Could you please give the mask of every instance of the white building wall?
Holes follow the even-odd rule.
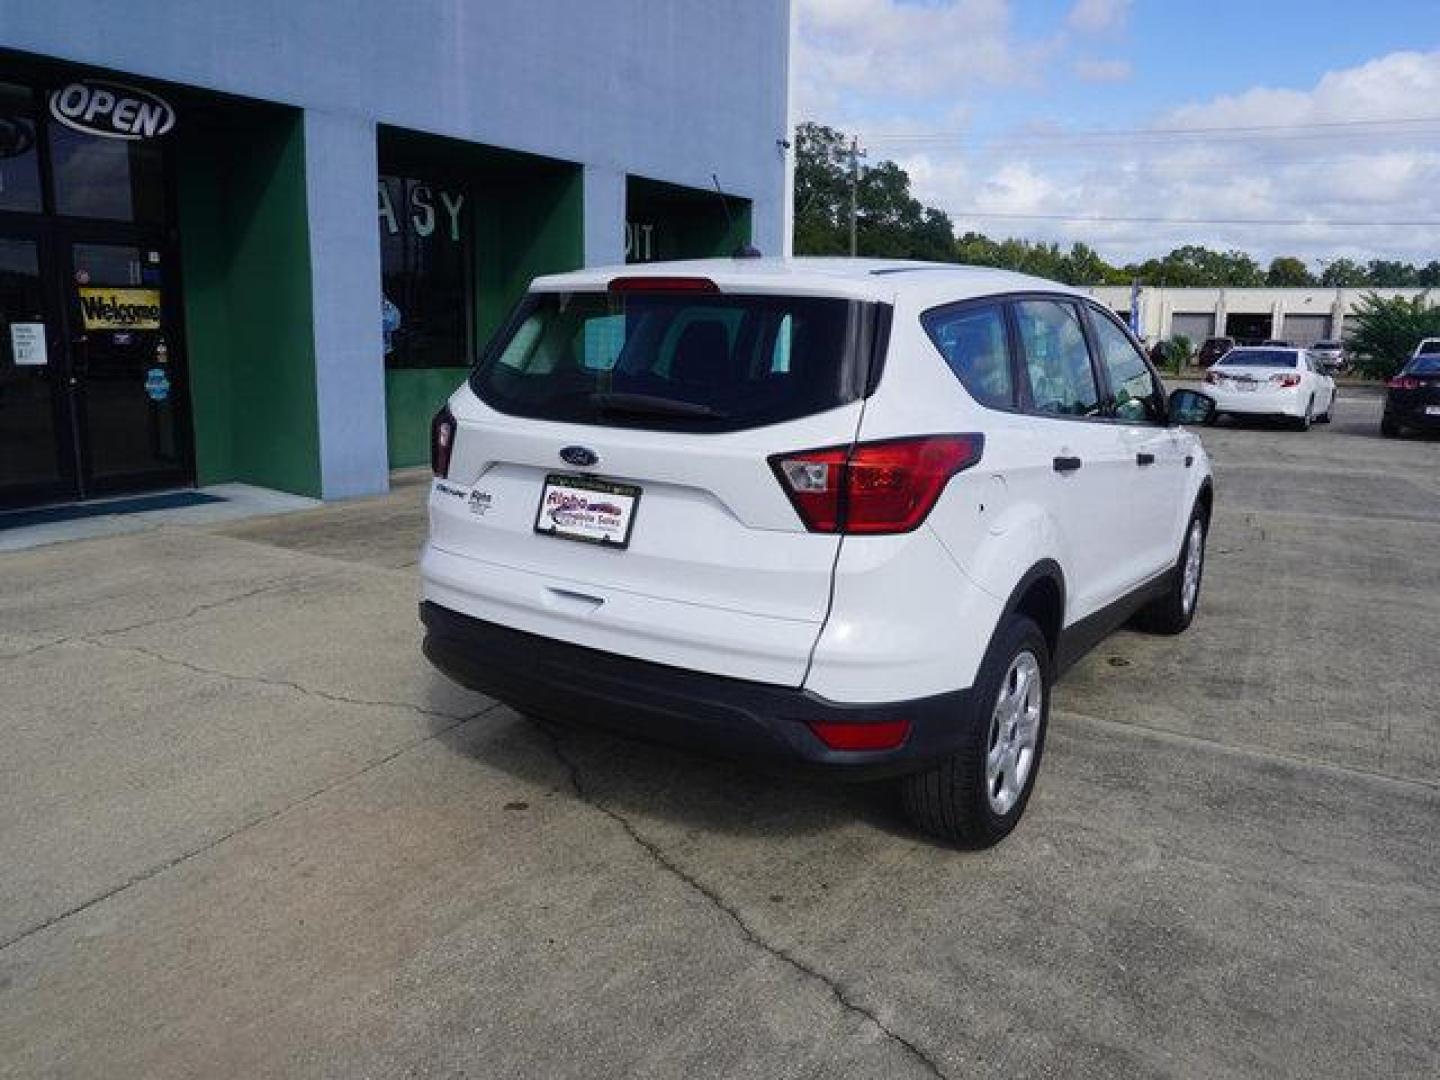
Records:
[[[1216,335],[1229,315],[1265,315],[1271,317],[1271,336],[1284,336],[1283,321],[1285,315],[1330,315],[1332,336],[1341,336],[1344,321],[1364,296],[1374,293],[1384,298],[1426,296],[1432,305],[1440,305],[1440,289],[1414,288],[1177,288],[1146,286],[1141,288],[1142,337],[1149,343],[1167,336],[1175,314],[1209,313],[1213,316]],[[1116,310],[1128,310],[1130,302],[1131,286],[1094,286],[1085,290],[1104,305]]]

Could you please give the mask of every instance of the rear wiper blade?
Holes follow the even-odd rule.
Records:
[[[647,415],[689,417],[724,418],[725,414],[705,404],[643,394],[616,392],[596,392],[589,395],[588,401],[602,410]]]

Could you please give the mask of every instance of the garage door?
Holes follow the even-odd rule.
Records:
[[[1197,346],[1207,338],[1213,336],[1214,316],[1213,312],[1195,313],[1177,313],[1172,314],[1171,331],[1172,336],[1183,335],[1189,338]]]
[[[1288,314],[1284,316],[1282,338],[1299,347],[1307,347],[1328,337],[1330,324],[1330,315],[1298,314]]]

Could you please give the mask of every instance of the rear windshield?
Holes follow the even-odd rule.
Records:
[[[471,386],[484,402],[508,414],[567,422],[667,430],[730,431],[798,418],[844,405],[863,396],[878,317],[874,306],[841,299],[719,294],[574,292],[531,294],[490,347],[471,376]]]
[[[1222,362],[1225,368],[1241,367],[1296,367],[1298,363],[1298,353],[1288,349],[1275,349],[1254,348],[1250,349],[1235,349],[1226,354]]]
[[[1428,339],[1421,342],[1418,348],[1418,354],[1422,356],[1440,356],[1440,339]]]
[[[1440,350],[1435,354],[1423,355],[1412,360],[1405,368],[1405,373],[1412,375],[1440,375]]]
[[[1333,351],[1341,347],[1339,342],[1322,340],[1315,343],[1312,347],[1317,350]]]

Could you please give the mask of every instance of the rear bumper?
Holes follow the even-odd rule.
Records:
[[[1307,402],[1299,393],[1288,390],[1272,390],[1239,391],[1218,389],[1212,385],[1207,385],[1203,391],[1216,402],[1216,412],[1235,415],[1303,417]]]
[[[1419,430],[1433,431],[1440,430],[1440,415],[1433,415],[1426,412],[1427,407],[1440,407],[1440,395],[1436,395],[1437,400],[1423,400],[1397,401],[1387,399],[1384,409],[1385,418],[1389,421]]]
[[[914,700],[853,705],[829,701],[805,690],[686,670],[566,643],[487,622],[426,601],[420,605],[425,655],[438,669],[458,683],[491,696],[523,712],[599,726],[638,737],[719,754],[814,768],[853,779],[873,779],[915,771],[957,749],[972,694],[964,689]],[[879,751],[838,751],[830,749],[807,727],[807,722],[876,723],[903,719],[910,721],[910,733],[901,747]]]

